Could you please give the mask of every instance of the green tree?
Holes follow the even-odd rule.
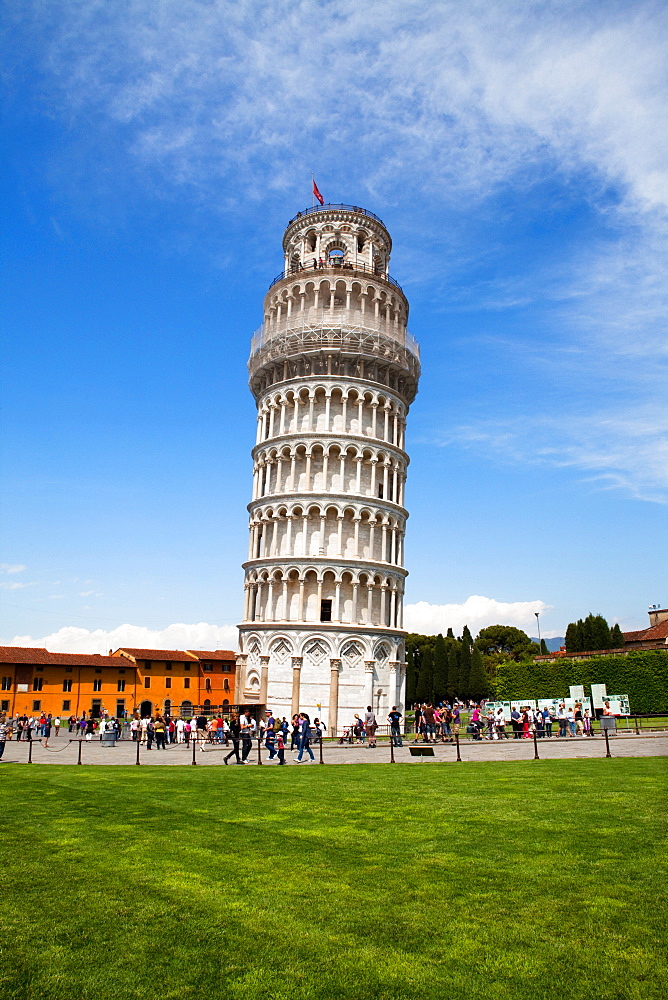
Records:
[[[501,625],[494,625],[481,630],[476,639],[476,646],[483,654],[503,653],[517,660],[531,655],[537,648],[525,632],[514,627]]]
[[[433,685],[434,703],[437,704],[446,700],[448,692],[448,654],[446,644],[442,634],[439,633],[436,639],[434,647],[433,664]]]
[[[460,695],[459,672],[460,645],[456,640],[449,642],[448,657],[448,694],[451,699],[456,695]]]
[[[470,632],[467,626],[464,626],[461,641],[459,675],[459,689],[460,696],[466,698],[470,697],[469,691],[471,666],[471,648],[473,644]]]
[[[452,627],[448,628],[446,638],[451,639],[455,639],[455,637],[452,628],[450,628]]]
[[[549,655],[549,651],[547,647],[546,643],[544,639],[541,639],[540,646],[540,651],[541,655]]]
[[[487,697],[489,693],[489,679],[484,665],[482,653],[479,648],[475,647],[471,656],[471,667],[469,685],[469,696],[478,702]]]
[[[610,629],[610,638],[611,644],[609,648],[614,648],[616,649],[624,647],[624,638],[619,624],[617,623]]]
[[[565,646],[567,652],[578,652],[582,650],[579,644],[580,634],[577,623],[573,622],[567,626],[565,637]]]
[[[416,701],[423,703],[431,702],[433,699],[433,655],[430,647],[426,647],[423,652],[416,692]]]

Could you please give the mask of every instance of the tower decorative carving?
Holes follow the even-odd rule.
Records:
[[[404,443],[407,412],[417,392],[420,370],[418,345],[407,330],[408,302],[401,288],[388,274],[392,239],[380,219],[359,207],[325,205],[298,214],[288,225],[283,238],[284,269],[272,283],[264,301],[264,325],[253,335],[249,362],[250,386],[257,404],[257,435],[254,450],[249,549],[245,570],[244,620],[240,625],[240,659],[245,666],[240,700],[270,707],[277,716],[289,715],[297,707],[341,727],[371,703],[381,717],[394,703],[403,706],[405,691],[405,652],[403,623],[405,509],[404,494],[408,459]]]

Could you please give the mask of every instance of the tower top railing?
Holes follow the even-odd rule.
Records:
[[[329,274],[333,272],[344,275],[351,272],[363,273],[386,282],[390,284],[404,294],[401,285],[386,272],[382,270],[363,262],[347,261],[343,259],[331,258],[327,261],[318,259],[314,257],[311,264],[293,264],[288,268],[277,275],[270,284],[269,289],[284,278],[323,274]]]
[[[384,227],[384,223],[378,216],[371,212],[358,206],[354,206],[343,204],[336,204],[328,203],[326,204],[314,206],[297,213],[295,217],[288,221],[288,227],[302,217],[312,215],[321,212],[325,212],[329,210],[341,210],[359,214],[372,219],[378,222]]]

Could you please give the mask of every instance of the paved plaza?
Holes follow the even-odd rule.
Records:
[[[103,747],[98,739],[88,742],[71,739],[69,734],[61,732],[60,737],[51,737],[47,749],[36,739],[32,744],[32,762],[42,764],[77,765],[80,749],[82,765],[136,765],[137,744],[130,741],[118,741],[114,747]],[[460,751],[462,762],[487,761],[510,761],[534,759],[534,740],[473,741],[461,740]],[[605,758],[606,748],[604,737],[591,738],[543,739],[536,741],[540,760]],[[668,756],[668,733],[661,732],[639,735],[623,731],[609,739],[610,751],[613,757]],[[325,741],[322,753],[324,764],[390,764],[390,742],[381,742],[375,749],[361,744],[343,746]],[[141,765],[192,765],[193,749],[177,743],[163,750],[140,748]],[[438,763],[456,763],[456,746],[452,744],[434,744],[434,757],[411,757],[410,747],[423,745],[405,742],[403,747],[394,749],[395,762],[423,765]],[[223,760],[232,747],[204,745],[203,749],[197,748],[194,757],[197,765],[223,765]],[[29,750],[27,742],[9,741],[6,746],[2,764],[28,763]],[[256,741],[249,757],[249,765],[258,765],[258,749]],[[286,750],[286,765],[296,765],[297,754]],[[262,744],[261,755],[263,766],[268,763],[268,752]],[[312,744],[316,765],[319,760],[319,746]],[[230,766],[236,765],[232,757]]]

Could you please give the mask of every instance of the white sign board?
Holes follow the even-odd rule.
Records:
[[[603,709],[605,700],[608,699],[606,685],[604,684],[591,684],[591,695],[594,709]]]

